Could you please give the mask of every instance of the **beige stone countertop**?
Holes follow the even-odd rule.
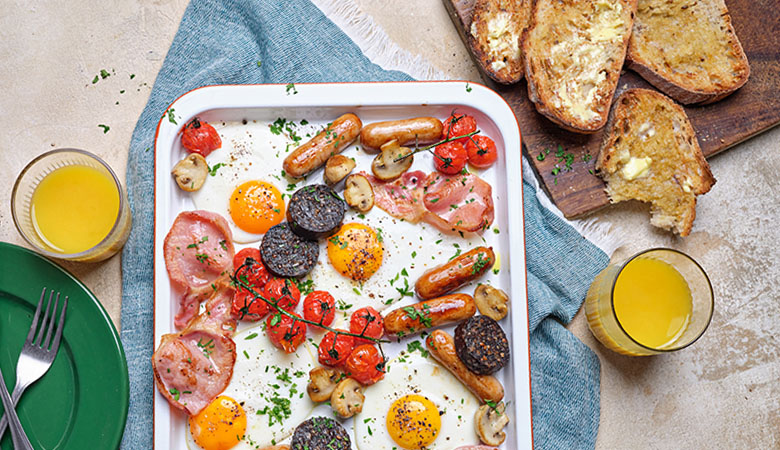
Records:
[[[597,444],[598,449],[625,449],[780,448],[780,298],[776,284],[780,278],[779,233],[780,215],[780,129],[776,128],[712,158],[709,162],[718,181],[710,193],[699,198],[696,221],[692,234],[683,240],[649,226],[649,207],[630,203],[614,205],[597,214],[599,221],[608,225],[612,236],[626,243],[619,253],[630,253],[656,246],[672,247],[688,253],[707,270],[715,290],[716,306],[711,326],[698,343],[674,354],[645,358],[628,358],[608,351],[591,336],[581,311],[569,328],[598,354],[601,364],[601,422]],[[136,0],[44,2],[5,1],[0,16],[0,147],[0,205],[0,240],[25,245],[12,223],[9,204],[13,179],[29,160],[52,148],[73,147],[89,150],[106,159],[123,181],[130,137],[188,1],[184,0]],[[440,0],[359,0],[355,2],[401,47],[428,60],[450,78],[479,81],[479,77]],[[63,264],[95,293],[119,328],[121,307],[120,258],[116,256],[99,264]],[[102,68],[111,76],[91,84]],[[111,126],[105,134],[98,124]]]

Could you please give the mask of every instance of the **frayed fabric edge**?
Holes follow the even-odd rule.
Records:
[[[312,0],[315,5],[319,9],[344,32],[348,35],[370,60],[384,69],[402,71],[419,80],[444,80],[449,78],[443,72],[436,68],[426,59],[403,49],[390,39],[384,30],[352,0]]]

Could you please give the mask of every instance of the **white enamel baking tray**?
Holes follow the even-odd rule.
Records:
[[[532,438],[528,318],[520,135],[517,120],[505,100],[493,91],[479,84],[453,81],[449,82],[404,82],[296,84],[292,90],[285,85],[228,85],[203,87],[186,93],[170,105],[158,124],[155,146],[155,240],[154,244],[155,304],[155,349],[163,334],[174,332],[173,319],[176,312],[178,299],[169,282],[162,251],[164,239],[178,212],[195,209],[189,195],[177,188],[170,174],[173,165],[185,155],[180,145],[180,128],[195,116],[211,123],[247,120],[270,123],[280,117],[298,121],[303,118],[314,124],[324,125],[346,112],[356,113],[364,123],[421,116],[433,116],[445,119],[453,110],[475,116],[482,132],[495,140],[499,154],[498,162],[491,168],[476,173],[492,185],[495,210],[494,227],[499,227],[500,233],[487,232],[483,234],[486,243],[500,254],[501,267],[498,274],[489,274],[490,282],[509,293],[511,300],[510,315],[501,322],[512,345],[511,363],[497,374],[505,388],[505,401],[511,402],[507,409],[511,419],[503,449],[533,449]],[[166,400],[154,390],[154,441],[156,449],[185,450],[186,416],[170,408]],[[364,155],[365,161],[358,159],[358,168],[368,169],[372,155]],[[421,168],[416,160],[414,168],[429,172],[433,169],[430,161]],[[321,170],[308,178],[312,182],[321,182]],[[473,285],[462,292],[473,292]],[[169,111],[177,123],[170,122]],[[398,351],[390,349],[389,355]]]

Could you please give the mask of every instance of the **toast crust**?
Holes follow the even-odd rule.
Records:
[[[600,129],[606,124],[611,104],[624,61],[638,0],[536,0],[530,25],[523,36],[522,44],[529,97],[538,111],[560,126],[570,131],[588,134]]]
[[[468,36],[468,40],[474,54],[484,70],[494,81],[504,84],[512,84],[522,80],[524,68],[520,42],[524,30],[529,24],[532,0],[477,0],[472,13]]]
[[[750,72],[748,60],[733,28],[727,8],[723,0],[640,0],[626,57],[628,66],[654,86],[682,104],[711,103],[728,96],[747,82]]]
[[[664,95],[653,90],[643,89],[629,89],[618,96],[611,112],[596,164],[597,171],[607,184],[606,191],[612,203],[633,199],[651,203],[651,223],[658,227],[672,230],[686,237],[691,231],[695,217],[696,197],[709,191],[716,181],[701,151],[694,131],[683,108]]]

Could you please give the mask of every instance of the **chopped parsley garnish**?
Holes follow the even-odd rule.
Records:
[[[418,311],[412,306],[403,307],[402,309],[411,320],[416,320],[425,327],[429,327],[432,326],[432,320],[430,316],[430,310],[428,304],[423,304],[422,311]]]
[[[174,113],[175,109],[174,108],[170,108],[170,109],[166,111],[167,116],[170,123],[177,124]]]
[[[110,127],[108,125],[100,124],[97,126],[103,129],[103,133],[106,134],[110,129]]]
[[[428,350],[424,348],[420,341],[412,341],[414,342],[409,342],[407,345],[407,352],[411,353],[415,351],[419,351],[421,355],[422,356],[426,358],[427,358],[429,354]]]
[[[288,83],[286,86],[286,91],[287,95],[290,95],[291,91],[293,95],[298,93],[298,92],[293,83]]]
[[[472,274],[476,274],[481,272],[484,267],[489,263],[489,259],[483,259],[481,253],[478,253],[477,258],[472,267]]]
[[[218,163],[213,166],[214,167],[210,167],[209,166],[208,171],[211,176],[216,176],[217,170],[226,165],[223,163]]]

